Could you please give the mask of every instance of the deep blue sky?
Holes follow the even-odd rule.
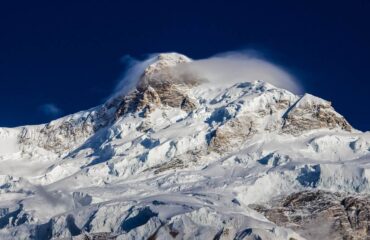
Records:
[[[370,0],[324,1],[278,1],[274,0],[236,1],[134,1],[55,0],[51,1],[21,1],[13,0],[0,2],[0,126],[15,126],[23,124],[33,124],[45,122],[61,113],[57,109],[53,109],[54,105],[66,114],[92,107],[101,103],[112,91],[124,69],[120,60],[123,55],[141,56],[147,53],[175,51],[185,54],[193,58],[204,58],[220,52],[250,48],[262,51],[268,59],[285,67],[301,80],[306,91],[331,101],[336,109],[347,118],[354,127],[363,130],[370,130]]]

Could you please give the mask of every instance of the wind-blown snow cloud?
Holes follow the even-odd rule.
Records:
[[[229,52],[223,53],[204,59],[194,60],[188,63],[179,64],[170,71],[177,76],[176,79],[189,78],[189,76],[198,79],[203,82],[207,82],[213,85],[229,85],[241,82],[252,82],[258,80],[263,80],[277,87],[286,89],[296,94],[303,94],[303,89],[298,80],[290,74],[282,67],[262,58],[258,51],[250,51]],[[115,94],[124,94],[135,88],[135,87],[146,67],[155,61],[158,54],[151,54],[148,58],[142,61],[129,57],[125,57],[124,60],[129,67],[124,76],[115,89]]]
[[[158,54],[149,54],[147,58],[144,60],[135,59],[129,55],[127,55],[122,58],[122,62],[127,66],[127,68],[123,76],[116,86],[113,95],[114,96],[118,94],[125,94],[127,93],[136,87],[136,85],[140,79],[141,76],[146,68],[155,61]]]
[[[52,103],[47,103],[40,106],[39,109],[44,115],[51,117],[57,117],[63,114],[63,113],[62,109],[61,109],[54,104]]]
[[[226,84],[228,85],[240,82],[252,82],[258,80],[262,80],[271,84],[277,87],[283,88],[300,95],[303,91],[303,89],[297,80],[283,68],[276,65],[253,54],[233,52],[225,53],[208,58],[194,61],[186,64],[182,64],[177,67],[179,73],[186,72],[197,76],[201,79],[207,80],[212,84],[221,85]]]

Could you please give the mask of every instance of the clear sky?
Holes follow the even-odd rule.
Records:
[[[370,0],[333,1],[291,0],[278,1],[274,0],[234,1],[125,1],[85,0],[21,1],[14,0],[0,2],[0,126],[12,126],[42,123],[54,118],[98,105],[111,94],[125,67],[121,60],[124,55],[139,57],[149,53],[176,51],[195,59],[208,57],[220,52],[244,49],[254,49],[262,52],[267,59],[284,67],[301,81],[306,91],[332,102],[337,111],[344,115],[354,127],[363,130],[370,130]]]

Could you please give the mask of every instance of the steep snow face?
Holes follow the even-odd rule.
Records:
[[[19,151],[18,140],[18,136],[19,132],[17,130],[2,128],[0,128],[0,157],[5,155],[9,155],[15,153]]]
[[[298,191],[318,189],[355,194],[360,193],[369,194],[370,134],[354,130],[341,115],[335,112],[329,102],[308,94],[299,96],[259,80],[213,86],[208,79],[200,79],[195,75],[177,73],[178,66],[192,62],[188,57],[175,53],[159,55],[146,69],[137,81],[137,87],[127,94],[116,96],[103,105],[62,118],[43,125],[21,127],[13,129],[0,129],[0,239],[39,239],[83,237],[116,237],[120,239],[146,239],[150,237],[160,239],[259,239],[304,239],[286,225],[278,226],[253,209],[250,204],[263,204]]]

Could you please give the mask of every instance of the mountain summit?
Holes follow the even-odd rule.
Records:
[[[133,88],[116,94],[103,105],[58,119],[46,124],[13,128],[0,128],[0,239],[304,239],[365,239],[370,231],[369,192],[370,134],[357,131],[327,101],[309,94],[297,95],[285,89],[276,87],[260,79],[242,79],[238,81],[214,81],[211,75],[204,75],[192,66],[192,60],[182,54],[170,53],[154,56],[134,81]]]

